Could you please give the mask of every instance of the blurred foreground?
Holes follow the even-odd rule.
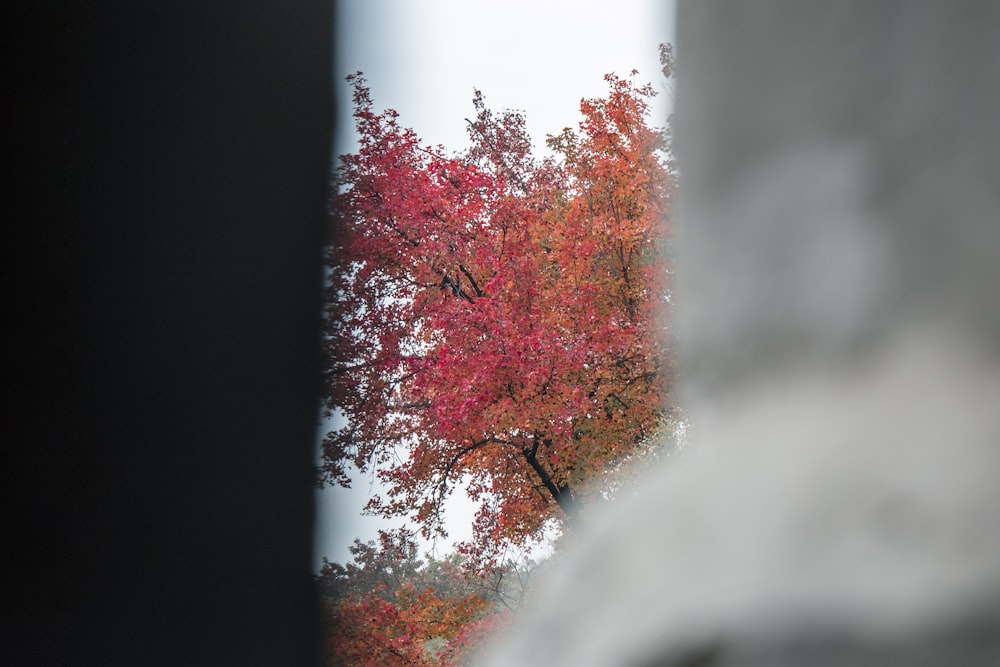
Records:
[[[881,2],[801,3],[774,1],[744,5],[682,1],[678,17],[677,150],[683,195],[678,246],[678,339],[694,455],[655,474],[638,500],[617,505],[561,564],[533,609],[520,617],[490,665],[769,665],[1000,664],[1000,438],[1000,224],[1000,158],[995,149],[999,125],[1000,9],[988,3]]]

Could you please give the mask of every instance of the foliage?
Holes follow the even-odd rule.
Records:
[[[380,532],[379,543],[357,541],[351,549],[353,561],[345,566],[327,562],[318,578],[327,612],[327,664],[357,667],[384,665],[440,666],[467,664],[478,656],[484,645],[507,625],[512,614],[499,605],[500,579],[489,582],[469,578],[463,573],[459,557],[424,562],[416,558],[416,547],[411,535],[404,530],[396,533]]]
[[[413,517],[426,536],[441,535],[440,505],[461,479],[478,505],[473,541],[460,547],[472,569],[488,572],[509,545],[528,546],[548,527],[581,522],[589,502],[608,493],[609,473],[648,446],[667,413],[671,369],[663,333],[669,269],[663,241],[674,186],[667,160],[666,132],[647,123],[653,87],[607,74],[608,96],[581,101],[582,122],[547,139],[553,158],[534,159],[521,113],[492,113],[478,92],[474,97],[475,119],[467,121],[472,148],[456,157],[421,143],[413,131],[400,126],[393,110],[377,113],[361,73],[351,76],[359,151],[340,157],[333,203],[337,229],[330,249],[325,374],[327,408],[343,415],[346,424],[325,438],[323,475],[327,482],[349,485],[349,466],[375,471],[389,491],[370,500],[369,512]]]
[[[443,649],[439,655],[441,663],[447,665],[478,665],[488,656],[487,652],[492,643],[509,628],[514,618],[512,613],[500,612],[465,624],[462,628]]]

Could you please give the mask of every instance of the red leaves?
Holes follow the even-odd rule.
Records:
[[[479,664],[489,655],[485,652],[490,643],[508,629],[515,616],[510,613],[497,613],[485,618],[468,622],[462,628],[448,644],[442,652],[440,658],[444,664],[453,665],[472,665]]]
[[[424,563],[416,559],[415,546],[406,533],[383,533],[378,546],[357,542],[352,551],[356,560],[346,566],[327,563],[320,577],[320,585],[326,596],[328,633],[326,650],[331,663],[355,666],[398,665],[440,667],[452,664],[475,649],[500,624],[488,620],[498,612],[485,596],[475,591],[477,584],[466,580],[454,559]]]
[[[666,292],[667,267],[658,245],[673,179],[660,156],[663,133],[645,123],[652,89],[608,75],[609,97],[581,102],[580,134],[568,130],[548,141],[561,160],[538,162],[532,158],[523,116],[513,111],[494,115],[476,92],[476,121],[468,121],[473,147],[458,159],[421,145],[412,131],[400,128],[394,111],[375,114],[363,77],[353,76],[355,115],[360,141],[358,153],[342,157],[336,176],[337,243],[331,247],[326,377],[329,407],[343,413],[348,424],[328,437],[324,446],[326,478],[343,482],[347,459],[363,469],[374,466],[391,486],[388,500],[373,505],[385,514],[415,514],[426,533],[439,528],[438,506],[459,478],[467,475],[484,502],[473,546],[483,557],[505,543],[524,544],[537,537],[548,519],[562,520],[565,502],[600,493],[603,476],[652,432],[665,409],[669,365],[658,336]]]

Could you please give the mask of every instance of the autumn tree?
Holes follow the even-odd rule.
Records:
[[[607,74],[608,94],[604,98],[582,100],[579,128],[548,137],[549,158],[535,158],[521,113],[491,111],[478,91],[473,99],[475,118],[467,120],[471,148],[457,155],[422,143],[413,131],[400,126],[396,111],[376,112],[363,75],[351,75],[358,151],[341,157],[335,173],[335,233],[328,257],[325,382],[327,411],[342,418],[343,426],[327,435],[323,445],[325,481],[350,485],[350,465],[376,474],[389,491],[369,501],[369,512],[412,517],[426,536],[441,535],[442,501],[461,483],[479,505],[472,542],[461,547],[478,569],[495,563],[506,547],[530,545],[550,525],[567,526],[584,520],[588,505],[607,491],[611,473],[652,441],[668,408],[671,366],[663,332],[669,269],[663,243],[672,190],[665,131],[649,123],[653,86],[635,84],[635,71],[629,79]]]
[[[318,578],[326,613],[326,652],[328,665],[360,666],[373,665],[441,666],[468,664],[496,634],[508,624],[513,612],[507,601],[510,586],[503,586],[504,580],[514,580],[526,573],[510,565],[483,578],[468,577],[461,567],[461,555],[453,554],[444,559],[419,560],[412,534],[405,529],[393,532],[380,531],[378,543],[356,541],[350,550],[353,560],[345,565],[325,562]]]

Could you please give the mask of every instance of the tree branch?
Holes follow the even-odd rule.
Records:
[[[461,271],[467,278],[471,284],[475,292],[477,297],[482,297],[484,294],[478,285],[473,277],[465,267],[461,264],[459,264],[459,268]]]
[[[533,437],[533,443],[530,448],[526,446],[522,448],[522,452],[527,462],[536,473],[545,487],[569,520],[570,525],[580,526],[580,517],[575,498],[569,485],[558,485],[537,458],[537,453],[541,440],[536,433]],[[550,445],[550,440],[545,442]]]
[[[473,443],[457,452],[451,459],[445,469],[441,479],[437,486],[436,495],[437,496],[434,502],[435,510],[435,516],[439,515],[440,507],[447,492],[447,481],[454,468],[462,457],[479,448],[488,444],[492,444],[509,445],[513,443],[492,436]]]

